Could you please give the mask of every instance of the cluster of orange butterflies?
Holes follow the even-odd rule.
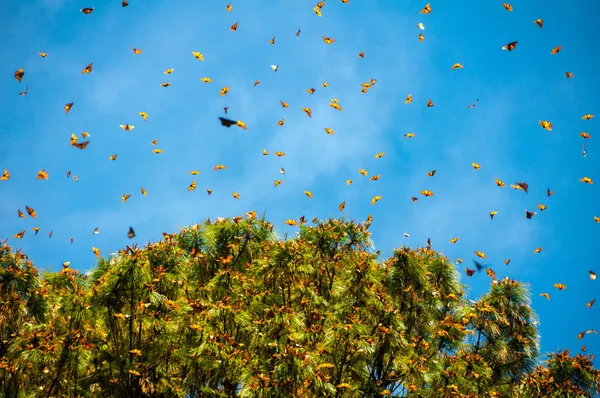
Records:
[[[83,132],[80,140],[77,135],[71,134],[70,145],[81,150],[86,149],[91,142],[89,133]],[[490,268],[474,260],[475,269],[465,268],[466,276],[472,276],[478,271],[484,269],[489,277],[496,283],[495,272]],[[247,127],[243,121],[219,117],[221,125],[228,128],[235,125],[246,131]],[[537,211],[526,209],[524,214],[527,219],[532,219],[539,212],[547,210],[546,204],[538,203]],[[360,84],[360,92],[365,94],[376,85],[377,80],[373,78]],[[508,185],[513,189],[528,193],[529,184],[521,181]],[[328,106],[338,111],[343,111],[340,100],[332,97]],[[326,1],[320,1],[313,8],[315,14],[321,18]],[[419,30],[417,38],[421,43],[425,40],[424,32],[425,26],[421,21],[416,25]],[[516,50],[519,41],[513,41],[502,46],[502,50],[511,52]],[[21,84],[26,73],[22,67],[14,73],[15,79]],[[538,125],[550,132],[553,126],[549,120],[540,120]],[[420,15],[428,15],[433,11],[429,2],[420,11]],[[337,41],[333,38],[323,35],[321,38],[325,45],[332,45]],[[93,72],[93,62],[91,62],[80,72],[84,75]],[[424,189],[419,192],[425,198],[435,196],[431,189]],[[37,175],[38,180],[48,180],[48,173],[44,170],[40,170]],[[192,56],[199,61],[204,61],[204,55],[197,51],[191,51]],[[25,205],[25,210],[30,217],[36,218],[36,210]],[[225,97],[230,91],[230,85],[220,88],[220,96]],[[121,124],[120,128],[127,132],[133,130],[136,126],[129,124]],[[558,45],[551,49],[550,54],[555,55],[560,53],[563,45]],[[583,175],[579,182],[593,184],[592,178]],[[299,108],[311,119],[313,111],[307,107]],[[74,105],[73,101],[64,105],[64,110],[67,115]],[[455,63],[450,66],[451,70],[465,69],[461,63]],[[197,189],[197,183],[194,179],[188,186],[188,192]],[[4,170],[0,180],[9,180],[10,176],[9,170]],[[93,13],[94,7],[80,9],[82,13],[88,15]],[[230,32],[236,32],[240,26],[237,21],[230,26]],[[485,259],[487,255],[479,250],[473,253],[480,259]],[[148,113],[141,111],[137,113],[145,122],[149,117]],[[371,200],[372,206],[382,199],[382,195],[376,195]],[[131,47],[135,56],[143,54],[143,49]],[[566,286],[560,282],[553,285],[557,290],[565,290]],[[218,164],[212,169],[216,171],[227,169],[226,165]],[[544,21],[539,18],[532,22],[542,29]],[[501,179],[495,179],[496,185],[501,188],[507,186]],[[597,333],[594,329],[579,333],[578,340],[588,333]],[[120,196],[124,204],[131,196],[130,192]],[[208,84],[214,81],[209,77],[201,77],[200,81]],[[595,116],[591,114],[584,114],[581,119],[590,121]],[[503,2],[504,9],[513,13],[513,6]],[[578,134],[585,140],[590,139],[590,133],[582,132]],[[284,222],[291,226],[299,225],[296,220],[290,219]],[[27,231],[23,230],[13,236],[17,239],[21,239]],[[325,133],[331,135],[336,133],[329,127],[323,127]],[[367,169],[359,169],[358,173],[364,177],[368,177]],[[430,108],[435,106],[433,100],[428,97],[426,106]],[[404,104],[413,103],[413,96],[408,94]],[[471,162],[473,169],[478,170],[482,167],[478,162]],[[171,68],[164,71],[165,77],[173,74],[175,70]],[[278,157],[284,157],[286,153],[274,150],[273,154]],[[489,211],[491,221],[498,215],[498,211]],[[310,87],[306,90],[309,95],[315,94],[316,88]],[[109,155],[109,161],[117,161],[118,154]],[[309,198],[313,197],[313,192],[306,190],[302,192]],[[408,139],[416,136],[411,131],[403,135]],[[92,251],[96,256],[100,256],[100,250],[93,246]],[[365,58],[365,51],[360,51],[356,56],[361,59]],[[163,87],[168,88],[172,83],[166,81],[159,84]],[[274,187],[278,187],[284,180],[278,179],[274,181]],[[472,104],[468,105],[468,109],[475,107],[480,99],[476,99]],[[374,155],[376,159],[382,158],[386,153],[380,152]],[[569,79],[574,77],[572,72],[566,70],[565,75]],[[370,177],[370,181],[376,181],[381,177],[377,174]],[[596,280],[596,274],[590,270],[589,275],[591,280]],[[285,118],[276,121],[278,126],[285,125]],[[281,99],[280,103],[283,108],[288,108],[289,104]],[[344,211],[346,202],[339,204],[339,212]],[[431,170],[425,177],[434,177],[436,170]],[[18,208],[18,216],[25,219],[25,213]],[[136,235],[131,227],[128,233],[130,239]],[[582,156],[587,157],[585,144],[582,145]],[[230,2],[226,7],[226,12],[231,12],[233,8]],[[271,69],[276,73],[279,69],[278,65],[271,65]],[[156,154],[164,153],[162,149],[157,148],[152,151]],[[453,237],[449,243],[458,243],[459,237]],[[589,309],[595,302],[594,298],[586,304]],[[194,176],[200,174],[196,169],[188,173]],[[141,186],[141,195],[146,196],[148,192]],[[40,57],[45,58],[49,54],[39,51]],[[234,198],[239,199],[240,195],[236,192],[231,192]],[[420,199],[413,195],[411,199],[414,204]],[[269,41],[270,45],[275,45],[275,35]],[[18,95],[28,95],[28,87]],[[555,193],[547,188],[547,198]],[[128,7],[128,1],[122,0],[122,7]],[[330,84],[322,81],[322,88],[327,88]],[[600,223],[600,217],[592,216],[595,222]],[[538,247],[533,252],[540,253],[544,248]],[[151,143],[154,147],[159,143],[156,138]],[[540,295],[550,300],[548,292]],[[298,29],[294,34],[299,37],[302,31]],[[352,179],[346,179],[346,185],[352,184]],[[266,156],[270,154],[265,148],[262,153]],[[206,188],[208,196],[212,193],[212,189]],[[504,262],[507,266],[511,260],[505,258]],[[260,80],[255,80],[254,87],[260,84]],[[283,166],[279,173],[286,175]],[[301,216],[300,223],[306,223],[305,219]],[[228,113],[228,107],[224,107],[224,114]],[[40,228],[33,228],[36,235]],[[67,177],[71,177],[71,172],[67,170]],[[459,258],[456,263],[461,264],[463,260]],[[342,3],[349,3],[349,0],[341,0]],[[74,181],[78,181],[77,176],[73,176]],[[94,234],[99,232],[97,227]],[[430,246],[429,239],[426,244]],[[70,238],[72,244],[74,239]]]

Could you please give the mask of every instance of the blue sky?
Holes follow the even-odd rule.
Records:
[[[514,12],[507,12],[500,1],[433,1],[430,15],[419,15],[426,1],[392,1],[350,0],[349,4],[327,0],[320,17],[314,15],[312,2],[232,1],[233,11],[226,12],[226,2],[132,0],[126,9],[117,1],[92,3],[73,0],[43,0],[0,5],[1,60],[0,172],[9,168],[11,180],[0,182],[0,237],[29,255],[38,267],[56,270],[68,259],[76,269],[89,270],[95,263],[92,245],[106,255],[131,243],[125,233],[133,225],[140,244],[209,217],[238,215],[250,210],[265,213],[282,234],[296,231],[283,223],[287,218],[339,216],[338,204],[346,200],[346,218],[362,220],[373,214],[373,243],[386,255],[403,244],[418,247],[431,237],[433,248],[465,262],[458,268],[474,299],[489,288],[489,279],[483,272],[467,279],[463,268],[472,266],[474,249],[485,252],[499,279],[506,276],[531,284],[533,308],[539,313],[543,352],[566,347],[577,353],[584,342],[589,352],[600,356],[600,337],[592,334],[577,342],[578,332],[600,326],[597,305],[586,310],[586,303],[599,295],[598,281],[589,281],[588,270],[600,271],[594,245],[600,241],[600,225],[592,217],[600,215],[600,151],[597,140],[600,57],[593,52],[600,28],[594,27],[600,6],[595,0],[513,2]],[[220,127],[218,119],[227,105],[230,117],[245,121],[249,130]],[[68,146],[71,133],[90,132],[92,142],[84,151]],[[531,220],[524,219],[524,209],[534,210],[539,203],[549,207]],[[37,219],[16,217],[27,205],[36,209]],[[529,183],[529,194],[508,187],[519,180]],[[363,95],[360,83],[376,78],[378,83]],[[358,168],[382,177],[376,182],[358,174]],[[343,112],[328,107],[329,98],[339,98]],[[45,168],[50,180],[37,182],[35,173]],[[553,131],[542,130],[537,121],[551,120]],[[516,39],[518,46],[510,53],[500,47]],[[26,70],[21,85],[13,77],[18,68]],[[424,43],[418,41],[418,22],[424,23]],[[426,199],[417,193],[430,188],[436,196]],[[584,175],[596,180],[594,186],[578,182]],[[94,71],[84,76],[80,72],[92,61]],[[190,52],[203,52],[206,61],[197,61]],[[334,37],[335,43],[326,46],[320,36]],[[97,7],[91,15],[84,15],[79,8]],[[68,116],[63,109],[66,102],[75,102]],[[126,133],[118,125],[133,124],[135,129]],[[384,197],[372,207],[369,200],[377,194]],[[553,283],[566,283],[566,291],[555,290]],[[20,230],[28,230],[22,240],[12,239]],[[495,186],[496,177],[508,184],[504,189]],[[583,141],[578,133],[587,131],[593,138]],[[539,17],[545,21],[541,30],[532,21]],[[228,170],[212,171],[215,164],[225,164]],[[69,170],[80,179],[77,183],[64,174]],[[199,187],[193,192],[186,189],[194,179]],[[218,92],[225,86],[232,87],[224,98]],[[551,56],[551,48],[560,45],[563,51]],[[409,92],[415,101],[407,105],[403,102]],[[582,120],[583,114],[597,114],[596,119]],[[150,115],[145,123],[137,113],[143,111]],[[461,63],[465,69],[450,70],[453,63]],[[539,296],[543,291],[551,294],[551,302]],[[310,106],[312,119],[300,110]],[[314,192],[311,200],[302,193],[305,189]],[[201,77],[211,77],[213,83],[201,83]],[[285,151],[286,157],[273,156],[274,151]],[[481,170],[473,170],[471,162],[480,163]],[[144,50],[140,55],[133,54],[131,47]],[[585,141],[588,157],[580,155]],[[121,194],[133,195],[123,204]],[[488,212],[500,213],[490,222]],[[228,30],[238,20],[238,31]],[[28,85],[28,95],[17,96]],[[556,193],[549,199],[546,187]],[[169,77],[162,71],[175,68]],[[477,98],[477,107],[466,109]],[[214,189],[210,198],[204,188]],[[37,237],[30,229],[40,227]]]

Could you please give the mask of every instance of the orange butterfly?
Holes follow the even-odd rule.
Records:
[[[511,51],[515,49],[518,43],[518,41],[514,41],[512,42],[511,42],[502,47],[502,51],[503,50]]]
[[[236,31],[238,27],[238,22],[236,22],[230,27],[230,31]]]
[[[429,14],[432,10],[430,3],[427,3],[425,7],[420,11],[420,14]]]
[[[554,47],[551,52],[552,55],[556,54],[560,52],[562,48],[562,45],[561,45]]]
[[[22,79],[25,73],[23,68],[20,68],[20,69],[16,71],[14,75],[15,77],[18,81],[20,84],[22,81]]]
[[[93,63],[88,64],[82,71],[82,74],[86,74],[91,72],[92,71],[92,67]]]

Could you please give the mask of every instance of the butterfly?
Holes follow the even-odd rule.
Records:
[[[541,252],[543,249],[544,248],[541,247],[534,249],[534,253],[536,253],[536,254]]]
[[[113,161],[117,159],[118,155],[119,154],[115,154],[110,156],[109,155],[109,160]]]
[[[562,47],[561,45],[555,47],[551,50],[551,54],[553,55],[559,53],[561,51]]]
[[[131,194],[123,194],[121,198],[122,199],[122,203],[125,203],[131,196]]]
[[[591,308],[589,307],[593,306],[596,301],[596,299],[594,299],[590,300],[586,305],[586,308]]]
[[[296,221],[292,219],[289,219],[285,221],[285,225],[286,224],[290,226],[296,226],[297,224],[297,222]]]
[[[298,36],[300,35],[301,31],[302,30],[298,29],[295,35]]]
[[[140,190],[142,195],[145,196],[147,195],[147,192],[145,188],[141,187]]]
[[[590,137],[590,134],[586,132],[582,132],[579,134],[582,138],[587,139],[591,138]]]
[[[132,48],[132,52],[133,50],[134,54],[138,55],[142,53],[143,51],[144,50],[134,48],[133,46]]]
[[[323,82],[322,85],[322,87],[326,88],[329,87],[329,83],[325,82]]]
[[[152,152],[156,154],[160,154],[164,152],[163,151],[162,149],[153,149]]]
[[[212,79],[207,77],[204,77],[200,79],[202,81],[206,83],[208,83],[212,82]]]
[[[335,42],[335,39],[324,36],[321,36],[322,40],[323,38],[324,43],[329,44],[333,44],[331,43]]]
[[[205,188],[207,192],[208,195],[210,196],[213,191],[211,191],[213,190],[209,188]]]
[[[474,251],[475,255],[481,258],[485,258],[484,259],[487,257],[485,253],[480,251]]]
[[[145,112],[138,112],[138,113],[142,118],[145,122],[147,120],[148,116],[149,115]]]
[[[232,195],[235,199],[239,199],[239,194],[236,192],[232,192]]]
[[[449,243],[453,243],[452,244],[456,243],[459,239],[459,237],[455,237],[451,239],[450,239]]]
[[[531,219],[538,213],[536,212],[531,212],[527,210],[525,210],[525,214],[527,219]]]
[[[71,103],[69,103],[65,104],[64,109],[66,114],[68,114],[69,113],[71,109],[74,104],[72,101]]]
[[[541,293],[540,296],[545,297],[549,302],[550,300],[550,295],[547,293]]]
[[[193,182],[189,185],[188,190],[188,191],[192,191],[196,189],[197,185],[196,181],[191,181]]]
[[[432,101],[430,100],[432,99],[428,99],[427,107],[433,107],[434,105]]]
[[[133,125],[125,124],[121,124],[120,126],[123,130],[128,131],[129,131],[135,128],[135,126]]]
[[[136,235],[133,228],[130,225],[127,235],[129,239],[133,239]]]
[[[566,73],[565,71],[565,75],[567,78],[571,78],[573,77],[573,73],[568,71]]]
[[[123,0],[121,4],[123,8],[124,7],[127,7],[129,5],[127,0]]]
[[[404,135],[406,138],[411,138],[415,136],[415,134],[413,133],[408,133]]]
[[[308,116],[310,119],[312,112],[310,108],[302,108],[301,110],[305,112]]]
[[[231,2],[229,2],[226,7],[226,11],[228,12],[232,11],[232,7]]]
[[[344,200],[343,202],[339,204],[338,208],[341,213],[345,208],[346,203]]]
[[[512,12],[513,10],[512,6],[511,5],[507,3],[503,3],[503,6],[507,11]]]
[[[173,73],[174,71],[174,69],[172,68],[168,69],[167,68],[164,72],[164,74],[168,75]]]
[[[283,181],[281,180],[275,180],[274,183],[274,187],[276,187],[280,185]]]
[[[94,10],[94,8],[92,7],[88,7],[90,8],[86,8],[80,9],[81,12],[87,15],[91,14]]]
[[[172,84],[169,82],[164,82],[160,84],[162,87],[166,87],[165,88],[170,86]]]
[[[39,52],[37,53],[43,58],[44,58],[48,55],[47,53]]]
[[[201,61],[204,61],[204,57],[202,53],[198,52],[192,52],[192,55],[197,59]]]
[[[269,44],[275,44],[275,36],[274,36],[270,39]]]
[[[547,209],[547,206],[542,204],[538,204],[537,206],[540,211],[543,211]]]
[[[566,285],[565,285],[561,283],[557,283],[553,285],[556,289],[560,290],[564,290],[566,289]]]
[[[478,163],[472,162],[472,167],[477,170],[481,169],[480,168],[480,165]]]
[[[16,239],[22,239],[26,231],[24,230],[14,235],[15,240]]]
[[[423,24],[422,23],[418,23],[417,26],[419,29],[423,30],[425,29]]]
[[[23,96],[27,94],[28,94],[28,86],[26,86],[26,90],[22,92],[19,93],[19,96]]]
[[[258,80],[257,79],[254,83],[254,87],[256,87],[259,83],[260,85],[260,81]]]
[[[549,189],[551,188],[547,188],[547,196],[549,197],[553,195],[555,193]]]
[[[542,28],[543,24],[543,20],[540,18],[537,19],[532,22],[537,24],[539,28]]]
[[[96,257],[100,256],[100,254],[101,254],[99,249],[95,247],[92,247],[92,250],[93,252]]]
[[[593,116],[595,115],[590,114],[587,114],[583,116],[582,119],[585,120],[590,120],[595,117]]]
[[[334,135],[334,131],[330,128],[324,128],[324,129],[327,134]]]
[[[425,38],[425,36],[421,33],[419,33],[418,37],[420,42],[423,42]]]
[[[460,69],[464,68],[462,64],[458,63],[455,63],[451,68],[451,70]]]
[[[0,181],[6,181],[10,179],[10,174],[8,169],[5,169],[2,175],[1,177],[0,175]]]
[[[423,196],[430,197],[434,196],[434,193],[432,191],[428,190],[423,190],[420,192]]]
[[[304,194],[310,199],[312,199],[313,195],[311,191],[304,191]]]
[[[39,171],[38,171],[36,179],[39,180],[43,179],[44,180],[48,180],[48,173],[43,169]]]
[[[509,265],[511,261],[511,259],[505,259],[504,262],[506,265]]]
[[[91,72],[92,71],[92,67],[93,63],[88,64],[82,71],[82,74],[86,74]]]
[[[238,26],[238,22],[236,22],[230,27],[230,31],[232,31],[232,32],[237,30]]]
[[[503,50],[511,51],[515,49],[518,43],[518,41],[514,41],[512,42],[511,42],[502,47],[502,51]]]
[[[381,199],[382,199],[382,196],[378,195],[379,196],[374,196],[371,201],[371,205],[373,205]]]
[[[365,54],[364,55],[364,51],[361,51],[358,55],[358,57],[363,58],[364,58]]]
[[[281,126],[285,125],[284,124],[284,120],[282,117],[282,119],[278,121],[278,125]]]
[[[384,152],[380,152],[376,154],[375,157],[376,159],[381,158],[386,154]]]
[[[226,166],[224,165],[219,165],[221,164],[217,165],[212,169],[215,170],[221,170],[226,169]]]
[[[498,212],[496,211],[490,211],[489,215],[491,220],[493,220],[494,216],[498,214]]]
[[[580,183],[581,182],[589,184],[593,184],[593,182],[591,178],[587,177],[584,177],[580,179]]]
[[[595,272],[591,270],[587,271],[589,272],[589,276],[590,280],[596,280],[597,276]]]
[[[498,179],[495,180],[495,181],[498,187],[505,187],[505,183],[502,181]]]
[[[435,175],[436,171],[435,169],[431,171],[426,174],[426,176],[431,177]]]
[[[475,102],[473,102],[470,106],[469,104],[468,109],[470,109],[476,106],[479,100],[480,99],[476,99]]]
[[[465,270],[467,276],[469,277],[473,276],[476,272],[477,271],[473,269],[469,269],[468,266]]]
[[[405,104],[408,104],[412,102],[413,100],[412,95],[410,94],[408,94],[406,100],[405,99]]]
[[[225,96],[228,92],[230,90],[230,86],[226,86],[228,87],[225,87],[220,90],[220,94],[221,96]]]

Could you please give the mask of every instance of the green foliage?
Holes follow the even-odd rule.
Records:
[[[544,365],[538,365],[539,350],[536,323],[526,287],[517,281],[493,279],[489,293],[474,302],[467,300],[456,269],[445,257],[429,249],[397,249],[392,257],[381,262],[372,251],[368,230],[370,218],[365,224],[332,219],[309,226],[302,222],[296,238],[284,240],[276,238],[272,225],[250,213],[248,218],[239,217],[190,227],[143,248],[128,247],[110,259],[101,259],[91,273],[84,276],[65,264],[62,272],[41,275],[24,254],[0,245],[0,396],[13,397],[126,397],[362,397],[391,396],[448,397],[514,396],[531,397],[592,397],[600,387],[600,372],[595,370],[589,357],[562,352],[552,355]]]

